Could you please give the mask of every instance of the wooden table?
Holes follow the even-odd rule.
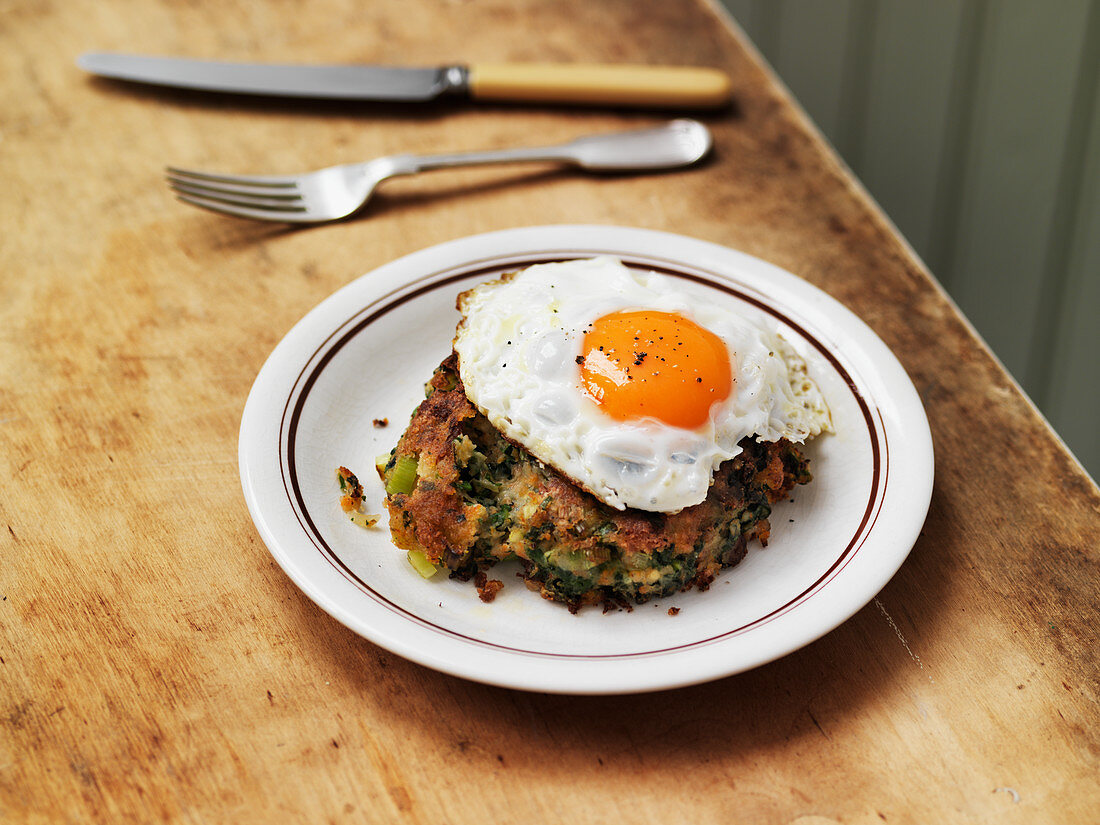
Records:
[[[0,425],[0,543],[0,820],[7,822],[743,822],[810,823],[1095,822],[1100,814],[1100,669],[1098,665],[1100,493],[908,248],[766,70],[737,29],[704,0],[446,0],[192,3],[76,0],[62,4],[8,3],[0,12]],[[766,667],[702,686],[636,697],[580,698],[515,692],[458,680],[410,663],[354,635],[310,602],[277,566],[256,534],[241,495],[236,459],[238,423],[249,385],[276,342],[311,306],[364,271],[435,242],[512,226],[571,222],[621,224],[675,231],[741,249],[799,274],[845,303],[872,326],[904,363],[928,408],[938,465],[929,519],[907,563],[871,604],[817,643]],[[735,78],[736,106],[706,119],[716,135],[716,158],[705,167],[662,176],[597,178],[528,167],[446,172],[393,183],[363,219],[300,231],[218,217],[174,202],[159,177],[165,164],[247,171],[303,169],[391,152],[499,146],[656,123],[657,113],[514,106],[385,107],[261,102],[132,88],[89,79],[72,62],[84,50],[138,51],[236,59],[424,64],[501,59],[662,62],[721,66]]]

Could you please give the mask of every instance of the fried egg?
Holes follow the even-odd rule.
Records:
[[[829,410],[821,392],[809,376],[805,362],[764,314],[750,316],[685,293],[671,277],[627,267],[615,258],[602,257],[534,266],[462,293],[457,304],[463,317],[453,342],[468,399],[507,437],[612,507],[672,513],[704,500],[718,465],[742,452],[737,443],[749,435],[766,442],[785,438],[799,443],[831,429]]]

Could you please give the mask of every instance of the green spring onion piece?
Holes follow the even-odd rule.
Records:
[[[415,456],[403,455],[398,457],[385,486],[387,494],[407,494],[412,491],[416,483],[418,462]]]
[[[431,578],[438,570],[422,551],[414,550],[407,551],[407,559],[411,566],[424,578]]]
[[[376,468],[379,472],[384,471],[391,457],[392,452],[376,456],[375,463]]]

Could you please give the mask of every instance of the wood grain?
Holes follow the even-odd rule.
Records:
[[[16,822],[774,822],[778,823],[1085,822],[1100,808],[1100,669],[1097,656],[1099,492],[735,32],[700,0],[408,2],[79,2],[7,4],[0,12],[0,180],[0,411],[4,448],[0,455],[0,820]],[[642,696],[579,698],[513,692],[457,680],[407,662],[354,635],[316,608],[277,567],[250,523],[236,475],[236,433],[247,390],[268,352],[299,317],[338,287],[379,264],[434,243],[500,227],[571,222],[663,228],[728,245],[775,262],[825,289],[867,320],[899,356],[924,398],[936,443],[937,477],[929,520],[908,562],[867,608],[816,643],[769,666],[703,686]],[[534,168],[452,171],[392,183],[362,219],[298,232],[221,218],[173,202],[159,178],[165,163],[239,171],[293,171],[390,152],[499,146],[655,122],[652,113],[513,106],[363,107],[260,102],[131,88],[83,77],[72,60],[83,50],[125,50],[238,59],[434,63],[442,59],[666,62],[721,66],[735,78],[736,107],[712,117],[717,157],[699,169],[657,176],[595,178]]]

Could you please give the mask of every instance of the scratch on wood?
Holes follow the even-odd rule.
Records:
[[[823,729],[819,722],[811,711],[807,708],[807,713],[815,726],[827,740],[831,738],[828,735]]]
[[[1020,794],[1015,789],[1007,787],[994,788],[993,793],[1004,792],[1010,794],[1011,797],[1014,804],[1019,804],[1021,800]]]
[[[911,659],[916,663],[921,670],[924,670],[924,666],[919,656],[913,652],[897,624],[886,610],[881,601],[875,597],[874,602],[893,630]],[[926,674],[930,682],[934,684],[934,680],[930,675]]]

